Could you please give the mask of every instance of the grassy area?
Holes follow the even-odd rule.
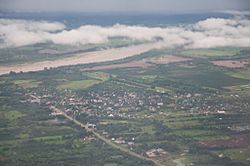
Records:
[[[219,56],[233,56],[240,52],[241,49],[239,48],[214,48],[210,49],[193,49],[185,50],[179,53],[182,55],[193,56],[209,56],[207,57],[212,56],[214,57]]]
[[[241,79],[250,80],[250,68],[248,68],[246,69],[236,70],[228,72],[226,73],[230,76],[234,78]],[[248,95],[250,91],[250,83],[246,83],[244,84],[229,86],[225,87],[225,88],[243,95],[243,94],[247,94]]]
[[[83,74],[85,74],[85,75],[91,78],[103,81],[107,81],[110,77],[111,76],[107,73],[101,72],[88,72]]]
[[[179,129],[183,127],[190,126],[188,127],[193,127],[198,125],[202,123],[199,122],[199,120],[184,120],[180,121],[176,120],[172,120],[170,121],[166,120],[164,123],[164,124],[173,129]]]
[[[83,80],[69,81],[66,79],[61,79],[63,82],[56,88],[61,90],[63,89],[78,90],[84,90],[89,88],[95,85],[99,84],[108,80],[109,80],[110,76],[109,74],[102,72],[84,72],[83,75],[90,79]]]
[[[78,90],[82,90],[87,89],[97,84],[101,83],[101,81],[92,79],[88,80],[74,81],[69,81],[63,84],[58,86],[57,89],[63,90],[62,89]]]
[[[33,88],[38,87],[41,82],[42,81],[32,80],[34,79],[31,79],[27,80],[15,80],[14,83],[15,84],[21,87],[26,88]]]
[[[153,88],[155,89],[149,88],[147,89],[150,90],[160,93],[165,93],[172,92],[172,90],[166,88],[160,87],[156,86],[158,87]]]
[[[250,89],[250,84],[245,84],[247,85],[239,85],[233,86],[225,87],[225,89],[228,89],[234,92],[237,92],[241,94],[248,93],[249,93]]]
[[[10,121],[13,121],[18,119],[19,118],[24,116],[24,114],[18,111],[13,110],[11,111],[4,111],[0,112],[1,117],[2,117]]]
[[[114,163],[107,163],[103,166],[120,166],[118,164]]]
[[[182,67],[172,70],[167,71],[163,74],[168,78],[183,81],[181,82],[204,87],[215,88],[219,88],[227,86],[231,86],[235,85],[246,84],[250,81],[244,78],[236,78],[229,75],[222,71],[220,71],[214,68],[210,69],[208,68],[204,68],[200,66],[199,66],[195,68],[180,68]]]
[[[218,155],[223,155],[223,157],[228,157],[233,160],[237,162],[243,163],[247,165],[250,165],[250,149],[248,148],[244,148],[242,149],[229,149],[217,151],[215,153]]]
[[[232,76],[232,77],[244,79],[249,79],[250,81],[250,68],[249,68],[245,70],[237,70],[233,72],[229,72],[228,75]]]
[[[156,75],[141,75],[143,76],[139,76],[139,78],[148,83],[152,83],[157,77]]]
[[[125,124],[132,123],[132,122],[127,120],[123,120],[109,119],[102,119],[104,120],[99,123],[104,125],[107,124]]]
[[[230,137],[226,135],[221,132],[219,132],[212,130],[204,130],[196,129],[193,129],[189,130],[178,130],[174,132],[173,133],[177,135],[185,137],[189,137],[199,141],[210,140],[212,140],[225,139],[225,140],[230,138]]]
[[[154,127],[151,125],[147,125],[149,126],[145,126],[141,127],[142,131],[142,132],[150,134],[153,134],[154,132]]]

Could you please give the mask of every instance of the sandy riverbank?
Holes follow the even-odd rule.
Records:
[[[90,52],[77,54],[71,57],[56,60],[50,61],[44,61],[26,64],[20,64],[12,66],[1,66],[0,69],[0,75],[7,74],[12,71],[17,72],[21,72],[40,71],[45,69],[43,68],[54,68],[64,66],[83,64],[96,63],[101,62],[112,61],[121,59],[141,54],[150,50],[157,48],[161,48],[163,44],[159,43],[153,43],[149,44],[145,44],[133,46],[119,48],[115,48],[106,50]]]

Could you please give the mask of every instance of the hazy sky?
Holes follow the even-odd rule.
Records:
[[[31,12],[38,11],[38,12],[45,11],[50,11],[79,12],[128,12],[151,13],[174,13],[197,12],[219,11],[224,10],[250,10],[250,0],[0,0],[0,10],[22,11],[26,12],[33,11]]]

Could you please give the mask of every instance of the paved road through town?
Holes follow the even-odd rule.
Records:
[[[60,112],[63,116],[71,121],[85,129],[89,132],[93,133],[96,137],[114,148],[118,149],[123,152],[129,155],[139,158],[143,160],[144,160],[155,162],[153,163],[158,166],[162,166],[164,165],[159,162],[155,160],[145,157],[130,150],[126,148],[120,146],[114,143],[108,139],[98,133],[92,129],[88,128],[87,125],[84,124],[75,119],[68,115],[63,111],[60,110],[60,109],[53,107],[53,108],[56,112]]]

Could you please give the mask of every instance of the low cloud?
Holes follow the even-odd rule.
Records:
[[[60,33],[61,30],[65,29],[65,25],[61,23],[53,22],[40,21],[40,22],[36,21],[16,20],[4,19],[0,19],[0,46],[3,47],[15,47],[28,45],[50,41],[49,38],[50,35],[57,32]]]
[[[79,45],[105,43],[113,37],[125,37],[134,40],[147,40],[151,41],[159,38],[163,39],[164,47],[175,48],[173,47],[196,48],[229,47],[250,47],[250,20],[244,17],[236,17],[231,19],[215,18],[211,18],[203,20],[191,25],[186,25],[166,27],[150,27],[140,26],[114,25],[109,27],[105,27],[93,25],[85,25],[76,29],[66,30],[66,26],[63,24],[58,22],[32,21],[8,19],[0,19],[0,47],[16,47],[40,43],[51,42],[55,44],[74,45]]]

